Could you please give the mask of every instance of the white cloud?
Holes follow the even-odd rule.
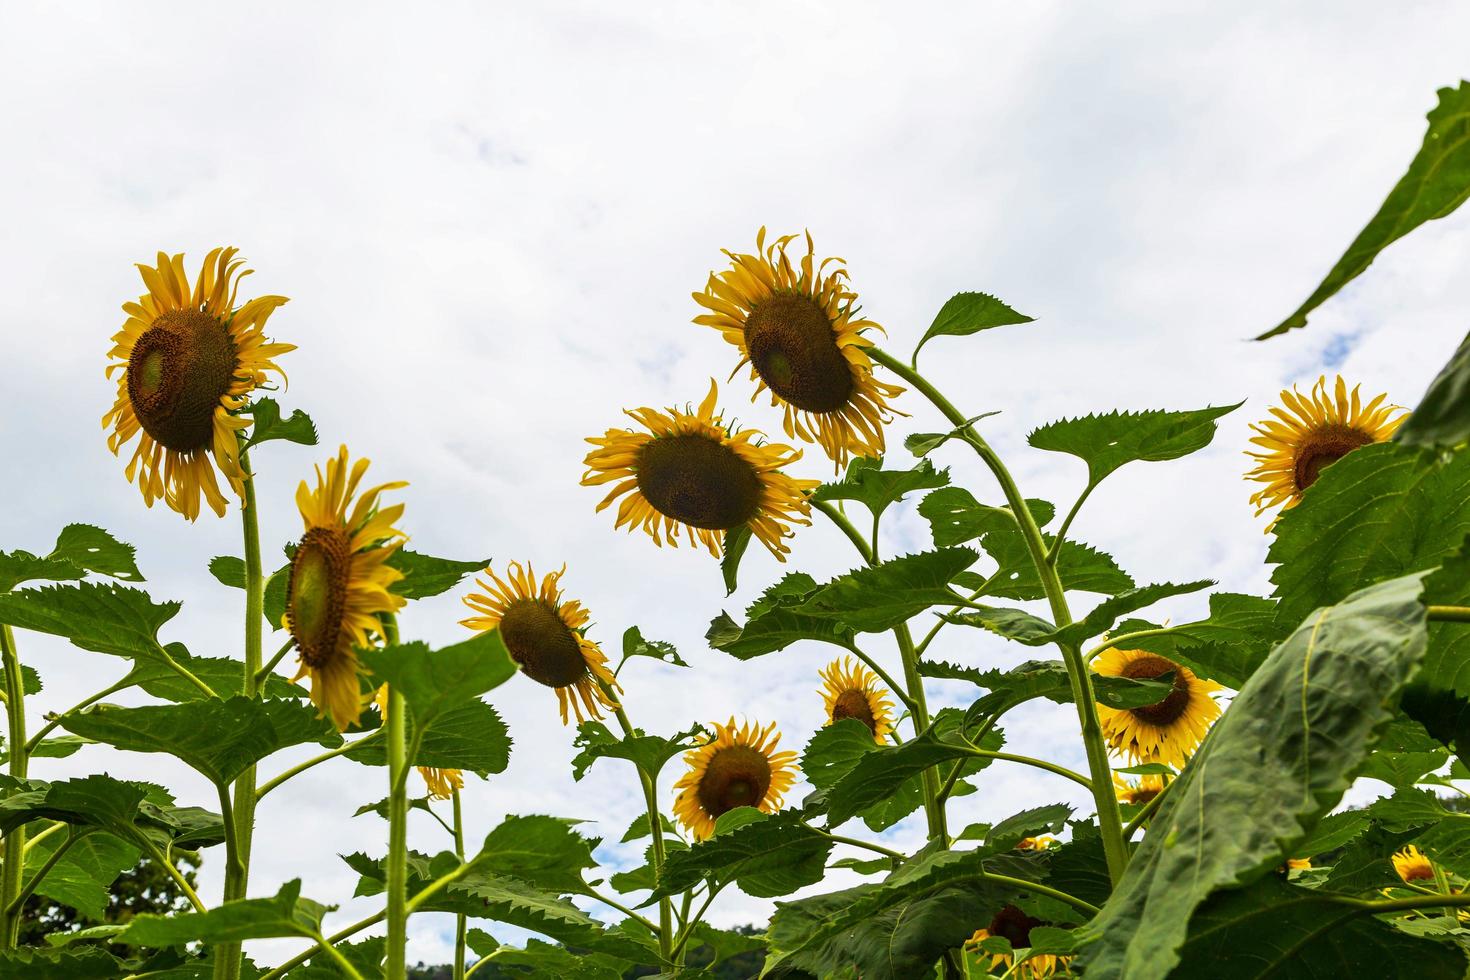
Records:
[[[968,6],[847,4],[434,6],[408,16],[401,6],[228,8],[90,3],[10,9],[0,47],[4,291],[0,327],[9,354],[0,435],[8,463],[0,547],[42,548],[64,522],[89,519],[136,543],[154,594],[188,601],[170,634],[201,654],[240,656],[238,596],[201,575],[210,556],[238,552],[238,522],[144,511],[96,423],[114,396],[101,371],[120,303],[140,290],[130,263],[169,251],[239,244],[258,270],[250,285],[293,297],[271,326],[293,343],[287,404],[308,409],[324,434],[322,449],[272,448],[258,458],[267,553],[298,532],[290,495],[311,464],[341,440],[373,459],[376,475],[412,480],[406,523],[421,551],[569,566],[565,585],[595,612],[596,636],[612,646],[628,624],[677,643],[695,670],[638,665],[626,677],[634,722],[663,732],[733,712],[776,721],[798,747],[817,722],[816,672],[829,651],[798,648],[744,666],[707,648],[701,635],[714,612],[738,608],[782,571],[764,554],[748,557],[740,595],[726,600],[709,556],[616,533],[579,480],[583,438],[618,422],[623,406],[687,401],[730,372],[731,351],[713,331],[692,326],[690,298],[726,247],[749,247],[758,226],[813,229],[819,249],[847,256],[866,308],[906,350],[952,291],[993,291],[1039,322],[927,348],[924,368],[966,411],[1005,410],[983,424],[1030,495],[1066,502],[1079,487],[1079,464],[1026,449],[1024,432],[1057,416],[1107,408],[1184,407],[1249,399],[1208,450],[1177,464],[1131,466],[1103,485],[1075,527],[1144,581],[1214,577],[1229,589],[1267,590],[1263,537],[1240,482],[1247,425],[1286,383],[1312,381],[1324,361],[1410,405],[1465,330],[1470,221],[1460,214],[1401,242],[1300,332],[1264,345],[1244,342],[1293,308],[1362,225],[1416,149],[1435,88],[1460,78],[1469,14],[1455,5],[1310,4],[1249,14],[1205,4]],[[311,896],[343,902],[355,881],[336,853],[382,850],[382,822],[347,815],[382,794],[377,772],[341,761],[271,795],[261,810],[252,891],[301,875]],[[467,792],[472,838],[508,811],[581,815],[614,840],[639,810],[635,787],[609,763],[574,785],[552,695],[520,680],[494,695],[517,741],[509,772]],[[22,652],[47,681],[36,711],[72,705],[122,667],[28,634]],[[97,749],[34,768],[48,779],[95,769],[171,782],[187,802],[212,805],[209,789],[165,759]],[[955,802],[956,825],[1076,794],[997,765],[982,792]],[[1070,708],[1035,708],[1008,721],[1013,746],[1077,763]],[[795,563],[821,576],[854,564],[839,536],[819,525],[800,534]],[[409,610],[405,633],[441,642],[463,636],[452,595]],[[1018,659],[997,640],[952,630],[936,655],[987,665]],[[746,423],[775,428],[778,417],[737,378],[726,396]],[[887,552],[923,547],[925,527],[909,507],[887,527]],[[412,958],[444,959],[444,924],[429,918],[414,928]],[[733,895],[712,913],[719,924],[761,920],[770,904]],[[996,496],[981,469],[951,446],[941,459],[984,498]],[[934,414],[910,394],[890,438],[937,427]],[[204,893],[218,894],[219,858],[209,855]],[[436,848],[433,824],[414,825],[417,846]],[[374,906],[358,899],[332,921],[349,922]],[[628,863],[637,848],[604,847],[609,860]],[[1168,611],[1189,616],[1203,599],[1179,599]],[[803,470],[826,475],[812,451]]]

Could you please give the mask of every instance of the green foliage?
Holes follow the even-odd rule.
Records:
[[[734,593],[738,584],[738,572],[739,566],[753,536],[748,524],[742,524],[726,532],[723,542],[721,561],[721,570],[727,596]]]
[[[24,551],[0,552],[0,592],[8,592],[24,582],[37,580],[56,581],[80,580],[92,572],[128,581],[144,581],[135,563],[135,550],[133,546],[120,542],[104,529],[85,524],[71,524],[62,529],[51,552],[42,558]]]
[[[283,885],[274,897],[237,900],[217,906],[204,913],[191,912],[168,916],[149,914],[139,915],[117,934],[117,940],[141,946],[164,947],[198,941],[212,943],[286,937],[311,937],[319,934],[322,916],[334,908],[300,897],[301,881],[297,879]]]
[[[933,605],[951,603],[953,595],[948,585],[956,576],[979,557],[970,548],[949,548],[897,558],[857,570],[836,579],[807,596],[796,609],[798,613],[835,620],[855,632],[880,632],[899,625]]]
[[[505,771],[513,743],[508,728],[498,712],[483,701],[472,699],[439,713],[428,727],[417,729],[419,737],[418,749],[412,760],[412,764],[441,768],[453,768],[475,773],[482,778]],[[386,747],[382,739],[374,739],[355,746],[344,753],[345,757],[364,765],[387,766]]]
[[[1422,146],[1381,207],[1306,301],[1282,322],[1256,339],[1263,340],[1306,325],[1308,315],[1366,269],[1383,249],[1426,222],[1451,214],[1470,194],[1470,83],[1462,81],[1458,88],[1441,88],[1437,106],[1428,113],[1429,125]]]
[[[174,602],[156,603],[140,590],[113,585],[83,582],[76,585],[59,585],[0,594],[0,622],[16,627],[64,637],[83,649],[129,658],[158,657],[162,649],[157,636],[158,630],[178,613],[181,604]]]
[[[360,651],[359,659],[373,674],[376,682],[387,683],[392,691],[405,699],[417,726],[427,730],[445,712],[472,700],[502,684],[516,673],[517,668],[497,630],[491,630],[459,643],[433,650],[420,641]]]
[[[1397,443],[1414,447],[1447,448],[1460,445],[1470,440],[1470,335],[1466,336],[1449,361],[1431,383],[1408,419],[1393,437]]]
[[[948,470],[936,470],[928,460],[923,460],[912,469],[882,469],[883,460],[867,457],[858,457],[851,460],[843,477],[839,482],[821,484],[811,495],[814,500],[829,502],[838,501],[853,501],[863,504],[875,518],[881,515],[888,506],[900,501],[908,494],[922,490],[939,488],[949,484]]]
[[[686,668],[691,666],[682,659],[674,646],[668,642],[645,639],[638,627],[634,626],[625,631],[622,644],[623,658],[618,670],[632,657],[644,657],[654,659],[663,663]]]
[[[1205,620],[1171,626],[1167,634],[1130,639],[1127,644],[1131,648],[1157,653],[1191,668],[1196,673],[1238,690],[1264,660],[1272,645],[1284,636],[1291,625],[1278,618],[1276,600],[1233,593],[1216,593],[1209,597],[1210,616]],[[1158,628],[1155,624],[1138,621],[1126,621],[1118,627],[1119,634]]]
[[[792,572],[765,591],[746,611],[747,621],[743,627],[723,612],[712,621],[706,637],[711,646],[744,660],[781,650],[801,639],[817,640],[849,648],[853,640],[853,631],[833,618],[810,613],[800,608],[808,596],[816,592],[819,587],[813,578],[805,573]]]
[[[1040,427],[1028,434],[1028,441],[1034,448],[1071,454],[1083,460],[1088,466],[1088,486],[1095,486],[1120,467],[1132,461],[1163,461],[1176,459],[1202,449],[1210,443],[1217,429],[1217,420],[1244,403],[1186,411],[1170,411],[1114,412],[1063,420]]]
[[[920,351],[929,340],[938,336],[967,336],[994,327],[1032,322],[1034,318],[1019,313],[995,297],[981,292],[962,292],[951,297],[943,306],[915,349],[912,358],[916,363]]]
[[[1352,775],[1392,715],[1386,703],[1403,687],[1421,660],[1426,644],[1420,575],[1410,575],[1364,589],[1338,605],[1317,612],[1273,652],[1242,689],[1167,797],[1121,882],[1099,916],[1083,928],[1088,944],[1082,953],[1089,975],[1147,980],[1165,977],[1176,963],[1189,917],[1215,890],[1255,878],[1279,864],[1345,791]]]
[[[402,573],[404,577],[391,585],[388,591],[411,600],[427,598],[442,594],[457,586],[467,576],[487,568],[491,562],[489,558],[476,561],[461,561],[428,556],[400,547],[388,557],[387,564]]]
[[[138,847],[114,835],[100,832],[87,834],[68,844],[66,835],[57,833],[36,841],[25,857],[25,877],[29,881],[61,847],[65,846],[65,851],[40,882],[37,893],[73,908],[88,918],[100,921],[106,914],[111,886],[121,873],[136,866],[141,855]]]
[[[597,758],[619,758],[633,762],[641,772],[655,779],[666,763],[675,756],[700,743],[699,737],[705,730],[698,724],[669,739],[645,734],[642,729],[634,729],[631,734],[621,738],[615,735],[600,721],[588,721],[581,724],[574,744],[580,750],[572,761],[573,777],[579,781]]]
[[[669,855],[654,895],[666,896],[679,894],[709,877],[719,888],[733,881],[749,895],[760,897],[783,896],[821,880],[833,842],[828,836],[808,826],[798,811],[788,810],[769,816],[744,807],[749,813],[730,812],[721,817],[721,822],[734,815],[747,822],[727,830],[718,826],[714,837]]]
[[[317,429],[311,419],[300,409],[294,409],[289,417],[282,419],[279,403],[269,397],[258,397],[243,412],[252,416],[254,423],[245,446],[246,450],[267,441],[282,440],[306,446],[316,445],[318,441]]]

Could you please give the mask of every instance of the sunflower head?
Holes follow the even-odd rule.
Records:
[[[675,814],[699,841],[714,834],[716,820],[726,812],[744,806],[755,807],[768,814],[777,810],[796,777],[795,751],[776,752],[780,737],[773,723],[762,728],[748,723],[738,727],[732,716],[727,724],[714,723],[714,735],[704,744],[686,752],[684,758],[689,770],[676,782]]]
[[[828,664],[819,674],[824,683],[821,691],[825,704],[828,726],[845,718],[857,718],[873,733],[874,740],[880,744],[884,743],[894,727],[893,705],[882,689],[876,675],[851,657],[844,657]]]
[[[693,321],[719,330],[743,355],[735,370],[749,362],[757,390],[770,389],[773,403],[784,406],[786,434],[819,444],[840,470],[851,455],[881,456],[884,451],[883,426],[893,417],[886,401],[903,390],[873,377],[867,330],[881,330],[878,324],[858,315],[856,293],[851,290],[842,258],[827,258],[817,265],[811,235],[806,235],[806,251],[794,265],[786,249],[797,236],[783,236],[767,247],[764,227],[757,234],[755,255],[724,251],[732,263],[726,271],[710,274],[705,290],[692,295],[706,311]]]
[[[793,524],[809,524],[807,494],[819,481],[792,478],[781,470],[802,455],[788,446],[761,443],[756,430],[733,431],[715,411],[718,388],[712,379],[709,392],[696,411],[637,409],[626,413],[641,425],[641,430],[609,429],[603,437],[586,440],[596,447],[586,455],[582,485],[617,483],[598,506],[599,512],[626,494],[619,506],[616,527],[643,528],[660,546],[664,540],[677,547],[679,530],[685,531],[692,546],[702,545],[719,558],[724,534],[743,525],[781,561],[789,550],[784,539],[791,536]]]
[[[1173,689],[1164,699],[1152,705],[1129,709],[1115,709],[1099,703],[1098,712],[1104,736],[1112,748],[1137,763],[1160,763],[1182,768],[1221,711],[1211,695],[1222,688],[1219,684],[1199,678],[1187,668],[1157,654],[1141,651],[1112,648],[1103,652],[1094,664],[1095,672],[1107,676],[1120,676],[1137,679],[1152,679],[1174,671]]]
[[[1007,904],[995,915],[987,926],[977,930],[965,943],[965,947],[974,947],[993,936],[1005,938],[1013,949],[1027,949],[1031,947],[1030,935],[1033,928],[1050,924],[1026,913],[1014,905]],[[1029,957],[1007,975],[1032,980],[1042,980],[1053,975],[1059,966],[1067,964],[1072,958],[1044,954]],[[1014,958],[1011,954],[997,953],[990,956],[990,969],[1011,970]],[[972,953],[983,956],[984,951],[971,949]]]
[[[1166,785],[1166,777],[1162,775],[1143,775],[1136,781],[1129,781],[1114,772],[1113,779],[1116,796],[1120,803],[1136,806],[1140,806],[1149,802],[1161,792]]]
[[[526,677],[556,690],[563,724],[569,721],[569,708],[574,710],[579,723],[584,720],[583,707],[591,718],[602,718],[599,705],[614,709],[618,707],[607,690],[620,690],[598,645],[583,635],[591,616],[578,600],[563,600],[559,581],[565,569],[545,575],[538,584],[534,569],[513,561],[504,580],[487,567],[489,582],[477,578],[476,583],[484,592],[465,595],[463,602],[478,614],[462,620],[461,624],[480,633],[498,629],[509,653]]]
[[[1435,876],[1435,868],[1427,856],[1414,845],[1410,845],[1392,855],[1392,863],[1400,878],[1407,883],[1426,880],[1433,880]]]
[[[425,782],[429,798],[439,800],[450,800],[456,792],[463,788],[463,775],[461,769],[418,766],[418,771]],[[374,699],[383,721],[387,720],[389,708],[389,687],[385,684],[378,687]]]
[[[1256,465],[1246,478],[1266,485],[1249,499],[1257,508],[1257,515],[1280,504],[1283,510],[1294,506],[1326,467],[1359,447],[1388,440],[1407,417],[1398,406],[1384,404],[1387,395],[1381,394],[1363,405],[1357,385],[1349,392],[1344,379],[1339,375],[1330,394],[1324,375],[1306,397],[1294,388],[1281,391],[1282,405],[1270,408],[1272,417],[1250,426],[1257,434],[1250,440],[1265,451],[1246,453],[1256,460]]]
[[[1040,851],[1047,850],[1052,844],[1056,843],[1055,837],[1043,835],[1036,837],[1028,837],[1024,838],[1016,844],[1016,849],[1023,851]]]
[[[139,265],[147,293],[122,306],[128,317],[114,338],[105,375],[118,378],[114,407],[101,419],[114,454],[135,437],[139,440],[125,471],[130,482],[136,479],[148,507],[158,498],[191,521],[198,517],[201,494],[215,514],[223,515],[227,504],[216,477],[216,468],[238,497],[248,476],[240,463],[237,435],[251,420],[235,414],[272,371],[281,372],[273,358],[294,349],[293,345],[267,342],[262,331],[271,313],[287,300],[281,296],[263,296],[236,306],[237,281],[248,272],[233,248],[211,250],[191,287],[182,256],[159,253],[155,266]]]
[[[403,504],[379,507],[381,493],[407,486],[401,482],[387,483],[358,492],[358,486],[370,462],[364,458],[350,464],[346,446],[341,446],[338,455],[317,468],[315,489],[303,480],[295,497],[306,528],[292,558],[287,589],[287,607],[283,621],[298,651],[300,666],[295,679],[310,677],[312,701],[343,730],[358,721],[363,703],[355,648],[369,646],[381,633],[380,617],[400,610],[406,601],[388,590],[403,575],[385,563],[407,538],[393,525],[403,514]]]

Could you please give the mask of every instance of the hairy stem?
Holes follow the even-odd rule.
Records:
[[[452,980],[464,980],[466,963],[467,918],[463,912],[456,914],[455,951]],[[463,864],[465,858],[463,819],[461,795],[459,789],[455,788],[452,791],[452,810],[454,846],[456,855]]]
[[[389,834],[386,875],[387,941],[386,980],[406,980],[406,960],[407,924],[410,910],[407,894],[407,804],[406,777],[409,763],[406,729],[406,706],[401,694],[391,686],[388,691],[387,709],[383,724],[386,729],[389,788],[388,808]],[[397,642],[396,619],[390,614],[383,617],[384,637],[389,644]]]
[[[279,980],[292,970],[304,963],[318,950],[332,946],[382,921],[387,914],[381,910],[323,939],[315,936],[316,944],[306,949],[294,957],[261,976],[259,980]]]
[[[257,789],[255,795],[257,802],[271,791],[290,779],[316,766],[354,750],[386,734],[388,728],[384,725],[362,737],[349,742],[339,747],[317,755],[285,771],[273,778]]]
[[[638,768],[641,787],[644,795],[652,841],[655,879],[661,876],[666,855],[660,815],[657,802],[657,784],[642,768]],[[659,923],[658,932],[660,953],[666,961],[670,958],[674,943],[673,909],[671,901],[667,896],[659,899]],[[619,706],[614,712],[625,737],[631,737],[634,730],[623,708]],[[606,683],[598,681],[608,699],[617,702],[614,693]]]
[[[48,716],[47,722],[30,738],[25,747],[27,753],[33,753],[45,737],[58,726],[63,719],[81,712],[97,702],[110,695],[133,685],[132,672],[114,684],[92,695],[68,709],[54,715]]]
[[[24,685],[13,632],[9,624],[0,627],[0,659],[3,663],[9,743],[11,747],[9,770],[12,777],[23,781],[27,777],[29,755],[24,709]],[[14,828],[5,838],[3,853],[3,870],[0,874],[0,949],[13,949],[19,940],[20,914],[10,911],[22,891],[26,836],[25,827]]]

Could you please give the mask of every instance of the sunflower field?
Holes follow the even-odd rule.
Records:
[[[404,980],[409,918],[434,911],[456,922],[453,976],[701,980],[728,957],[756,953],[763,977],[867,980],[1409,977],[1450,980],[1470,976],[1470,767],[1470,339],[1417,401],[1338,376],[1305,377],[1256,416],[1242,488],[1269,539],[1270,596],[1213,591],[1214,581],[1155,582],[1071,534],[1094,491],[1123,466],[1163,465],[1209,446],[1234,404],[1090,414],[1043,424],[1024,436],[1031,450],[1076,458],[1076,490],[1060,504],[1028,496],[992,443],[999,418],[932,384],[921,366],[950,345],[995,343],[1031,318],[982,291],[948,297],[923,333],[868,318],[857,279],[808,234],[759,229],[752,244],[714,255],[687,313],[726,354],[683,382],[690,401],[602,420],[582,445],[586,499],[614,530],[708,553],[730,593],[741,577],[778,575],[746,609],[712,615],[705,652],[748,665],[798,644],[824,644],[831,658],[816,677],[826,715],[805,742],[784,737],[750,694],[726,718],[630,717],[622,702],[652,662],[698,670],[650,624],[599,624],[565,566],[439,557],[410,549],[407,536],[436,515],[415,512],[414,488],[373,467],[354,432],[327,439],[313,473],[261,466],[280,442],[316,446],[318,428],[284,385],[297,333],[285,297],[257,291],[236,248],[147,260],[107,355],[106,445],[144,506],[166,508],[187,522],[238,515],[240,549],[209,564],[243,619],[244,660],[192,652],[169,635],[180,605],[144,591],[145,554],[99,527],[73,523],[0,553],[5,769],[0,778],[0,977],[180,980]],[[506,770],[513,736],[495,706],[499,698],[539,699],[559,713],[577,781],[593,767],[617,773],[646,806],[620,839],[646,854],[632,870],[604,867],[591,826],[569,815],[517,813],[492,826],[462,803],[465,784]],[[297,879],[268,895],[250,878],[258,818],[279,787],[352,762],[377,801],[356,811],[382,828],[380,850],[345,857],[374,912],[356,922],[323,924],[336,899]],[[1399,183],[1303,305],[1257,341],[1298,329],[1389,245],[1470,197],[1470,82],[1441,90],[1422,144]],[[19,942],[32,898],[86,908],[141,860],[151,863],[183,905]],[[99,690],[63,712],[27,710],[42,683],[26,637],[48,633],[96,656]],[[948,806],[1003,770],[1086,794],[1088,808],[1055,803],[960,827]],[[1070,707],[1082,769],[1008,748],[1010,713],[1038,698]],[[936,658],[934,639],[970,630],[1035,650],[1011,669]],[[100,742],[138,757],[136,774],[49,779],[47,763]],[[463,599],[460,641],[440,647],[416,639],[415,601],[448,593]],[[913,554],[881,554],[879,528],[905,499],[927,525],[933,545]],[[292,493],[301,520],[282,556],[263,548],[258,501]],[[807,534],[850,543],[852,571],[822,581],[799,569]],[[734,892],[776,902],[770,922],[751,932],[715,928],[711,913]],[[149,753],[173,756],[218,792],[184,799],[150,779]],[[735,422],[730,406],[755,395],[774,409],[765,428]],[[1343,796],[1359,776],[1386,782],[1392,794],[1347,807]],[[909,817],[923,825],[923,846],[901,851],[883,833]],[[244,944],[291,939],[295,955],[261,966]],[[204,860],[224,869],[222,892],[203,895],[189,869]],[[1207,617],[1177,622],[1170,600],[1208,593]],[[966,686],[968,706],[930,707],[937,682]],[[945,460],[978,460],[987,479],[961,487]],[[893,446],[887,428],[900,413],[926,428]],[[409,834],[411,811],[432,816],[434,834]],[[289,766],[275,756],[301,746],[317,753]]]

